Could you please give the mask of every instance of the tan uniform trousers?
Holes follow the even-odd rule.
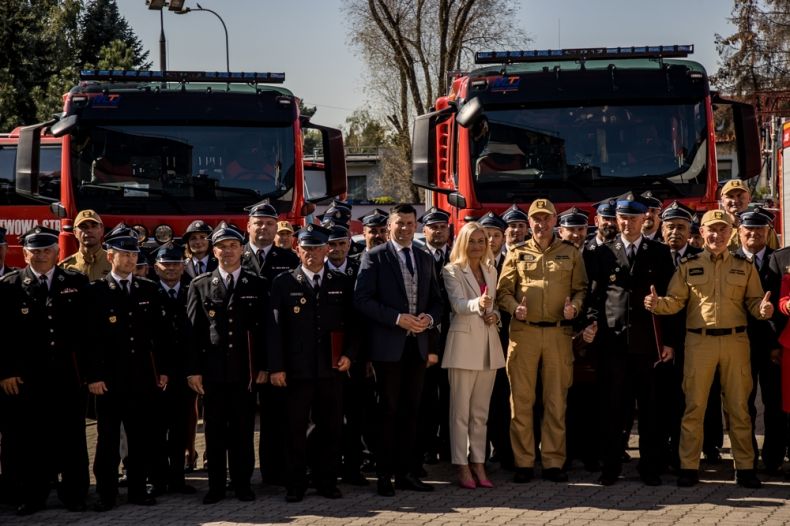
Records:
[[[450,434],[452,463],[458,465],[465,465],[470,461],[474,463],[484,463],[486,446],[488,413],[496,374],[496,370],[471,370],[455,368],[447,368],[450,390]]]
[[[752,387],[752,382],[749,341],[746,332],[722,336],[708,336],[687,332],[686,338],[683,389],[685,396],[686,406],[682,421],[679,454],[682,469],[698,469],[703,439],[703,423],[711,385],[718,365],[725,410],[729,416],[729,433],[736,470],[753,469],[754,455],[752,441],[752,426],[747,403]]]
[[[507,362],[507,371],[511,387],[511,417],[510,434],[516,467],[527,468],[535,466],[535,445],[533,427],[533,409],[536,397],[537,372],[541,364],[544,414],[541,426],[541,456],[543,468],[562,468],[566,459],[566,406],[568,390],[572,383],[573,367],[572,340],[571,329],[564,327],[534,327],[513,319],[510,328],[510,341]]]

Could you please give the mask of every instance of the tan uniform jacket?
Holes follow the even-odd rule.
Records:
[[[76,271],[86,275],[91,282],[104,278],[111,271],[111,266],[107,258],[107,251],[100,247],[97,250],[88,256],[79,251],[59,263],[60,268]]]
[[[657,314],[675,314],[687,304],[686,329],[715,328],[732,328],[747,325],[747,309],[756,319],[762,319],[760,312],[760,304],[764,293],[757,270],[751,261],[741,256],[725,252],[719,256],[714,255],[706,249],[702,253],[681,258],[680,263],[668,287],[667,296],[659,298],[657,306],[654,311]]]
[[[524,296],[526,296],[527,314],[527,322],[558,322],[564,320],[563,313],[565,298],[569,297],[578,314],[581,311],[587,288],[587,277],[580,251],[571,243],[555,238],[545,251],[541,251],[535,239],[531,239],[509,250],[503,265],[497,288],[497,302],[501,311],[513,314]]]

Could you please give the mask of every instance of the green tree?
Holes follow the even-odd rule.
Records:
[[[133,31],[124,17],[120,16],[116,0],[91,0],[86,4],[84,12],[80,20],[80,34],[79,53],[78,58],[80,64],[89,64],[95,62],[104,48],[112,44],[113,40],[122,40],[130,50],[133,58],[131,66],[135,68],[146,69],[150,68],[151,64],[148,60],[149,52],[145,50],[140,40]]]
[[[344,140],[346,148],[352,151],[358,151],[370,149],[376,149],[383,145],[387,142],[387,126],[382,121],[373,117],[367,109],[353,111],[351,115],[347,117],[343,129],[345,135]]]

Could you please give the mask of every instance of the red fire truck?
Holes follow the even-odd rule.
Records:
[[[0,224],[14,224],[22,218],[61,227],[61,257],[77,250],[71,222],[80,209],[96,209],[108,228],[121,221],[134,226],[142,237],[162,243],[180,235],[194,218],[201,218],[214,225],[222,219],[243,226],[246,222],[245,208],[267,199],[285,220],[298,224],[315,208],[312,203],[346,192],[346,170],[341,131],[313,124],[298,112],[298,99],[288,90],[277,85],[285,81],[283,73],[227,73],[88,70],[81,72],[81,83],[64,96],[64,112],[59,119],[19,129],[14,186],[14,198],[32,200],[37,206],[0,206]],[[321,132],[324,157],[319,170],[311,169],[310,188],[305,188],[302,140],[306,128]],[[42,131],[62,141],[59,178],[46,178],[40,163],[47,140]],[[15,264],[13,248],[22,229],[13,229],[8,237],[12,250],[10,264]]]
[[[699,211],[715,207],[717,186],[714,105],[730,104],[736,137],[738,176],[744,180],[760,173],[759,141],[754,106],[722,99],[710,90],[707,74],[700,64],[683,58],[693,52],[693,45],[667,46],[487,52],[476,53],[476,62],[484,67],[454,77],[449,94],[437,100],[433,112],[417,117],[413,135],[413,183],[430,191],[429,204],[453,210],[455,226],[492,210],[499,213],[514,203],[528,203],[539,196],[551,199],[560,211],[572,205],[592,212],[592,204],[630,190],[641,192],[649,190],[665,202],[677,199]]]
[[[0,135],[0,227],[5,228],[12,241],[7,263],[14,266],[23,265],[21,251],[17,242],[18,236],[36,225],[40,225],[60,230],[60,219],[53,216],[46,201],[17,193],[15,189],[15,169],[20,132],[20,128],[16,128],[12,132]],[[59,197],[56,191],[59,187],[56,182],[60,180],[61,162],[61,139],[45,134],[40,140],[38,167],[41,193],[45,198],[55,199]]]

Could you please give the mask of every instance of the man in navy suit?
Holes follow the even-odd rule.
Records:
[[[428,332],[441,318],[443,307],[433,260],[429,254],[412,246],[417,221],[415,209],[411,205],[404,204],[393,207],[387,221],[390,241],[363,253],[355,290],[354,306],[370,320],[370,357],[376,372],[380,396],[379,437],[377,452],[378,493],[383,496],[394,496],[391,476],[396,475],[396,488],[430,492],[432,487],[419,480],[408,468],[413,465],[417,420],[426,365],[438,363],[438,355],[429,352]]]

